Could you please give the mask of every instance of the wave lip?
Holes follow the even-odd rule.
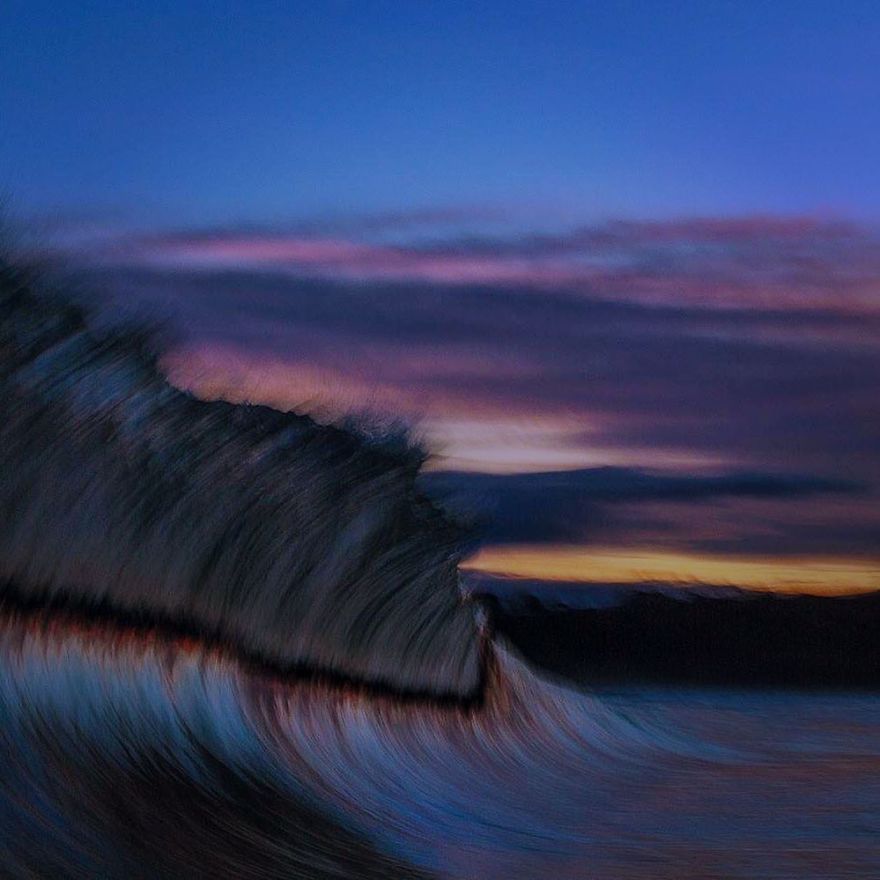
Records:
[[[95,331],[85,310],[59,295],[48,295],[31,276],[0,261],[0,575],[30,599],[93,604],[125,612],[187,621],[281,667],[308,667],[403,691],[466,698],[476,695],[483,684],[480,638],[472,610],[461,602],[457,569],[462,552],[461,531],[414,487],[422,455],[408,446],[370,443],[352,432],[317,424],[308,417],[260,407],[198,400],[170,385],[159,372],[152,337],[138,330]]]

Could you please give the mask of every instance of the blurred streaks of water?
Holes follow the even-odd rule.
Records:
[[[12,877],[412,877],[422,870],[460,878],[722,878],[876,878],[880,869],[880,698],[867,695],[761,693],[630,689],[599,697],[539,679],[502,645],[497,646],[484,706],[465,709],[411,702],[318,682],[284,683],[245,671],[226,656],[195,644],[9,614],[2,626],[0,816],[0,875]]]

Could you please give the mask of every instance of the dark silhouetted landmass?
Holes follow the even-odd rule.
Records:
[[[764,687],[880,688],[880,593],[847,597],[780,596],[759,594],[714,598],[704,593],[690,598],[660,593],[637,592],[620,603],[603,607],[572,609],[543,606],[535,596],[517,605],[506,604],[491,596],[482,598],[491,608],[496,632],[510,640],[528,660],[547,671],[587,684],[659,683]]]

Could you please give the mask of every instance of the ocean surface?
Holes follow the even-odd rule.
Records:
[[[334,683],[282,681],[245,668],[222,652],[148,631],[133,632],[30,614],[6,613],[2,626],[0,821],[0,875],[12,877],[337,877],[426,876],[465,878],[816,878],[875,878],[880,869],[880,698],[865,694],[641,688],[599,692],[542,678],[499,644],[483,705],[460,708],[376,695]]]

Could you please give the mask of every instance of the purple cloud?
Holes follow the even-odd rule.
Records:
[[[389,245],[354,236],[332,238],[295,234],[177,233],[119,240],[112,249],[91,253],[90,279],[118,303],[171,315],[182,341],[164,362],[175,381],[202,394],[315,410],[331,419],[353,410],[414,422],[439,456],[434,466],[499,472],[618,467],[653,469],[698,477],[733,471],[811,474],[862,484],[875,505],[880,478],[880,420],[880,249],[872,232],[848,224],[803,218],[720,218],[664,223],[611,223],[555,236],[483,237]],[[728,516],[727,501],[712,500],[716,517],[725,517],[725,534],[712,534],[674,498],[590,509],[591,525],[618,541],[628,534],[657,543],[692,540],[730,552],[737,543],[755,548],[801,547],[806,540],[833,547],[867,546],[878,534],[864,498],[823,499],[739,499]],[[750,532],[734,526],[739,514],[757,524]]]

